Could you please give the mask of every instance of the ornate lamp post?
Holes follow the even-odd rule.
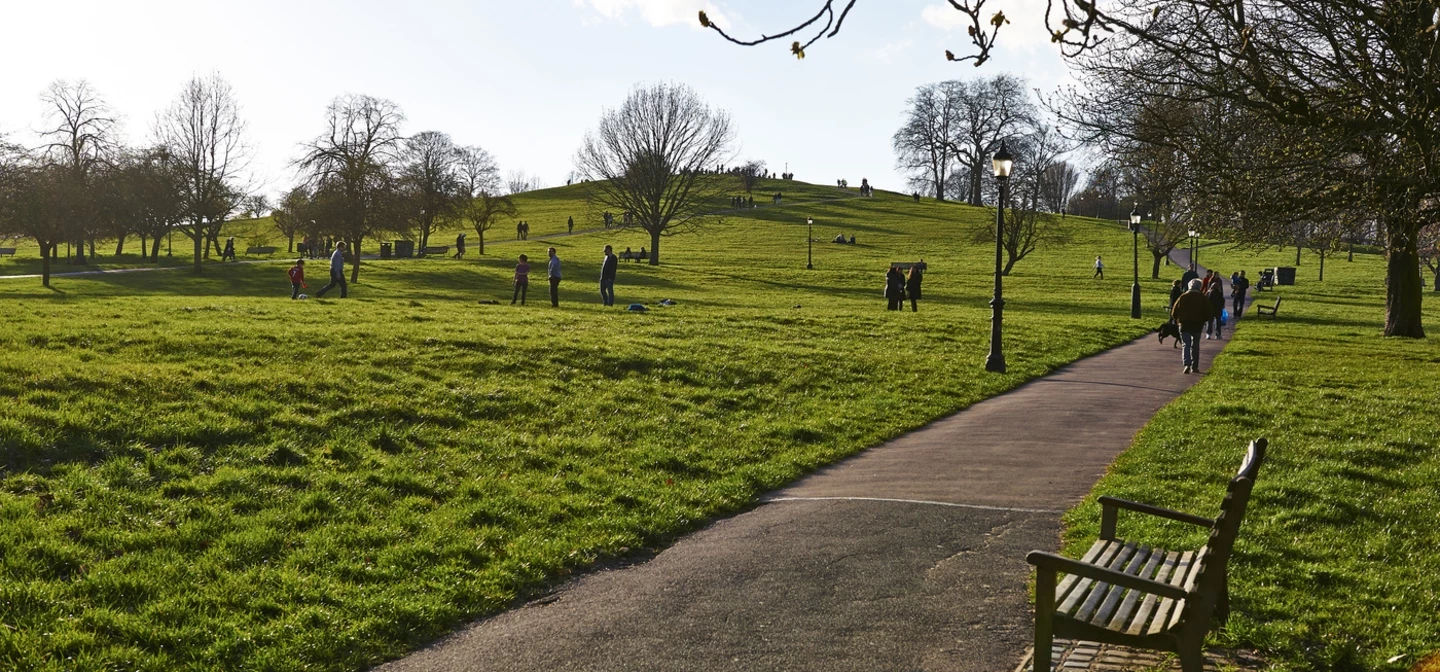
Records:
[[[813,270],[813,218],[807,216],[807,270]]]
[[[992,166],[998,189],[999,200],[997,207],[995,271],[994,280],[994,296],[990,304],[992,308],[992,324],[990,350],[985,367],[987,371],[999,373],[1007,372],[1002,347],[1002,325],[1004,301],[1002,294],[1002,259],[1004,228],[1003,214],[1008,194],[1008,181],[1013,165],[1013,158],[1002,141],[1001,147],[993,157]]]
[[[1191,240],[1191,266],[1198,268],[1198,240],[1200,233],[1196,230],[1192,229],[1188,231],[1188,233]]]
[[[1138,234],[1140,229],[1141,215],[1136,207],[1130,214],[1130,229],[1132,233],[1132,252],[1134,268],[1134,277],[1131,295],[1131,317],[1138,320],[1141,316],[1141,309],[1140,286],[1138,280]]]

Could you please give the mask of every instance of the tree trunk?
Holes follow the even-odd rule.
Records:
[[[44,287],[50,288],[51,265],[55,244],[41,241],[42,271],[42,282]]]
[[[660,256],[659,252],[660,242],[660,230],[651,231],[651,248],[649,255],[649,264],[653,266],[658,266],[660,262]]]
[[[1348,246],[1348,251],[1347,262],[1353,262],[1354,252],[1354,244],[1352,240]]]
[[[122,233],[118,236],[116,249],[115,256],[118,257],[123,254],[123,251],[125,239],[125,234]]]
[[[1295,265],[1298,266],[1301,264],[1301,255],[1303,248],[1297,244],[1296,253],[1296,258]]]
[[[350,283],[358,283],[358,277],[360,268],[361,254],[361,243],[363,239],[357,237],[349,246],[353,260],[353,264]]]
[[[208,246],[208,242],[204,236],[203,231],[197,226],[193,236],[194,248],[194,273],[198,274],[202,274],[202,245]]]
[[[982,205],[982,197],[981,199],[982,185],[980,169],[976,168],[971,170],[970,180],[971,184],[969,204],[977,207]]]
[[[1432,291],[1436,292],[1440,292],[1440,267],[1438,267],[1434,275],[1434,281],[1432,284],[1433,289]]]
[[[1325,253],[1323,250],[1319,252],[1319,276],[1318,280],[1323,282],[1324,278],[1324,273]]]
[[[1160,271],[1162,259],[1167,257],[1168,255],[1163,254],[1154,250],[1151,250],[1153,256],[1152,279],[1160,279]]]
[[[152,240],[151,263],[158,263],[159,254],[162,241],[161,237],[157,236]]]
[[[95,240],[93,237],[88,240],[89,255],[92,260],[96,258],[95,247]]]
[[[479,243],[478,246],[478,253],[483,256],[485,254],[484,247],[484,229],[477,228],[477,235]]]
[[[1386,223],[1389,243],[1387,253],[1387,290],[1384,335],[1391,336],[1421,338],[1425,337],[1422,321],[1421,298],[1421,289],[1419,285],[1419,259],[1416,246],[1419,225],[1413,221],[1399,221],[1393,220]]]
[[[1008,277],[1009,276],[1014,265],[1018,262],[1019,258],[1011,254],[1007,251],[1007,261],[1002,270],[1002,276]]]
[[[295,235],[293,231],[287,235],[288,241],[288,252],[293,255],[295,251],[294,243]]]

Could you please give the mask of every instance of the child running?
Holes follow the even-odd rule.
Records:
[[[304,275],[304,259],[297,259],[296,263],[288,272],[292,285],[292,300],[297,299],[300,293],[301,288],[308,288],[305,282]]]

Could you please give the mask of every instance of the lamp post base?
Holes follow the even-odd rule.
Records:
[[[1002,373],[1006,373],[1006,363],[1003,355],[992,351],[988,356],[986,361],[985,368],[987,372]]]
[[[1132,284],[1131,301],[1131,317],[1138,320],[1141,316],[1140,284],[1137,282]]]

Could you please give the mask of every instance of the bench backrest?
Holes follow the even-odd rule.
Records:
[[[0,255],[14,255],[17,248],[0,247]]]
[[[1227,493],[1221,505],[1221,511],[1214,521],[1205,548],[1201,551],[1205,554],[1194,581],[1189,586],[1190,595],[1187,599],[1185,618],[1199,627],[1204,627],[1215,607],[1226,582],[1227,568],[1255,481],[1264,462],[1268,441],[1260,437],[1251,443],[1240,468],[1227,486]]]

